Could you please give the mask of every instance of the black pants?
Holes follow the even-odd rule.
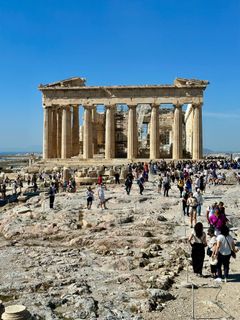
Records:
[[[222,267],[223,265],[224,273],[224,277],[227,278],[229,274],[229,269],[231,254],[229,255],[223,255],[220,253],[218,253],[218,258],[217,269],[217,273],[219,278],[222,278]]]
[[[202,274],[203,265],[205,253],[204,245],[201,243],[193,243],[192,246],[192,264],[194,273],[198,274]]]
[[[50,198],[50,208],[53,208],[54,200],[55,200],[55,196],[54,195],[50,195],[49,200]]]
[[[126,187],[126,191],[129,196],[131,189],[131,185],[127,185]]]
[[[141,196],[144,189],[143,185],[141,184],[139,184],[139,185],[140,192]]]
[[[188,206],[186,201],[182,201],[183,205],[183,211],[184,215],[190,216],[189,215],[189,206]]]

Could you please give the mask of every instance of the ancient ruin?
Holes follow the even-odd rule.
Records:
[[[45,85],[40,85],[39,89],[43,95],[44,120],[43,159],[60,158],[65,160],[76,156],[80,159],[103,158],[107,159],[124,158],[131,160],[139,158],[157,159],[164,158],[180,159],[184,158],[201,159],[203,154],[202,131],[202,115],[203,93],[209,83],[209,81],[177,78],[172,85],[117,86],[85,86],[85,79],[77,77]],[[79,121],[79,107],[83,107],[83,121]],[[185,112],[183,106],[187,107]]]

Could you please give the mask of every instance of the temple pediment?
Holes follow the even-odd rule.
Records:
[[[86,79],[85,78],[73,77],[68,79],[58,81],[53,83],[43,85],[41,84],[40,83],[39,88],[49,88],[70,87],[74,87],[85,86]]]
[[[187,87],[185,86],[194,87],[206,87],[209,83],[209,81],[205,80],[192,79],[180,78],[176,78],[174,82],[174,85],[177,87]]]

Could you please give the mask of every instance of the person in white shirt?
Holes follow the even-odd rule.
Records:
[[[229,268],[231,255],[231,251],[235,252],[239,251],[235,248],[235,244],[233,239],[229,233],[229,229],[225,224],[221,229],[221,234],[217,236],[217,244],[216,249],[214,253],[214,255],[218,257],[217,269],[217,273],[218,277],[215,281],[221,281],[222,279],[222,267],[223,265],[224,273],[224,279],[226,283],[229,275]]]
[[[201,214],[201,207],[203,203],[203,198],[201,192],[199,188],[197,188],[197,190],[193,195],[197,200],[197,215],[200,216]]]

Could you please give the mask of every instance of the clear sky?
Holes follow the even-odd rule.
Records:
[[[0,0],[0,151],[19,150],[27,151],[39,149],[42,143],[42,115],[41,95],[37,88],[40,83],[48,83],[74,76],[85,77],[88,85],[149,84],[172,84],[175,77],[194,78],[209,80],[210,84],[205,93],[205,102],[203,107],[204,147],[216,150],[240,150],[239,130],[240,126],[240,0],[40,0]]]

